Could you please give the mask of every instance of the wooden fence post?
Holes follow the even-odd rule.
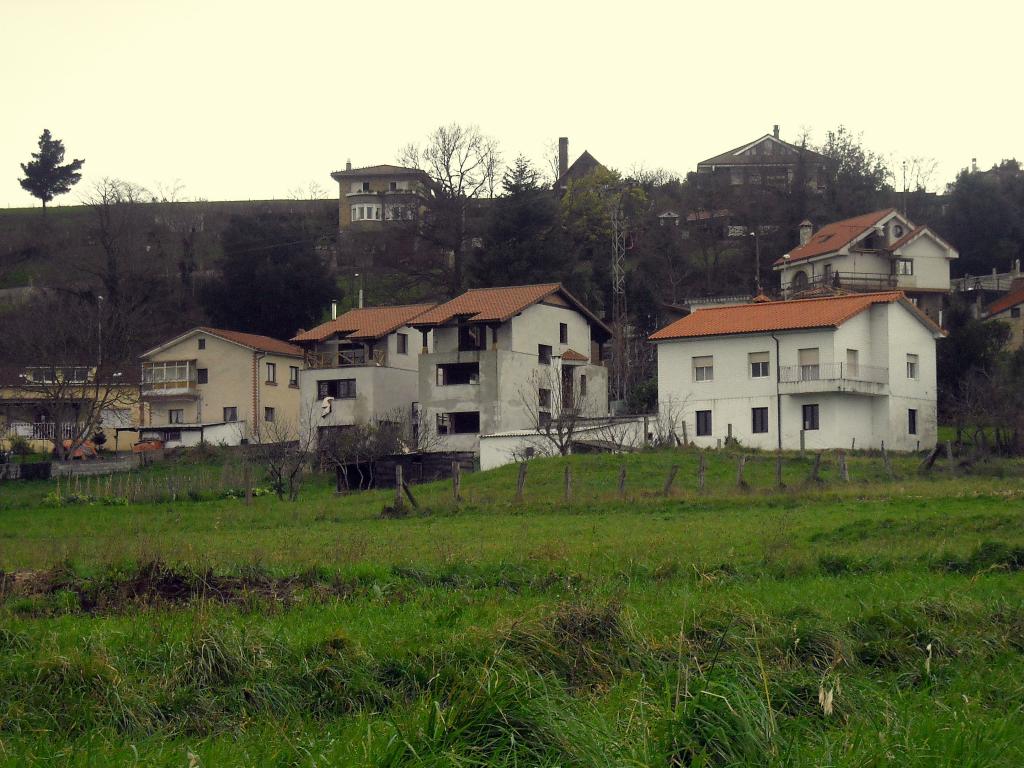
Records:
[[[403,468],[400,463],[396,463],[395,470],[395,485],[394,506],[396,513],[402,510],[404,505],[403,494],[404,479],[403,478]]]
[[[854,436],[851,440],[851,451],[852,453],[855,449],[855,445],[856,439]]]
[[[679,465],[672,465],[664,484],[663,491],[663,496],[669,496],[677,473],[679,469]]]
[[[881,443],[881,453],[885,470],[887,475],[890,480],[894,479],[894,475],[891,461],[886,449],[884,439]]]
[[[800,455],[801,459],[805,458],[805,430],[801,428],[800,433]]]
[[[457,502],[461,501],[461,464],[457,461],[453,461],[451,465],[452,487],[453,500]]]
[[[840,478],[845,482],[849,482],[849,477],[848,468],[845,451],[840,450],[837,452],[837,456]]]
[[[251,478],[251,466],[247,461],[244,465],[243,474],[243,479],[245,495],[245,505],[248,506],[252,505],[253,493]]]
[[[809,480],[813,482],[820,482],[819,474],[822,454],[818,452],[815,457],[815,460],[810,473]]]
[[[687,423],[684,418],[681,423],[682,429],[682,438],[683,446],[685,447],[689,445],[688,432]]]
[[[947,461],[948,461],[950,470],[953,474],[956,474],[957,469],[954,457],[951,441],[947,440],[945,444]]]
[[[741,455],[738,460],[736,484],[738,488],[744,489],[748,487],[748,486],[744,479],[744,470],[747,459],[746,455]]]
[[[618,496],[621,500],[625,498],[627,471],[626,464],[621,464],[618,477]]]
[[[527,476],[527,461],[521,461],[519,467],[516,489],[516,502],[523,502],[524,489]]]
[[[567,503],[571,503],[573,490],[572,485],[572,473],[571,466],[567,464],[564,469],[564,498]]]
[[[783,462],[781,449],[776,451],[775,471],[776,485],[780,488],[784,488],[783,477]]]
[[[936,446],[932,449],[919,466],[919,471],[923,473],[930,471],[938,457],[942,448],[941,444],[936,444]]]
[[[703,491],[705,487],[705,474],[706,470],[705,453],[703,449],[699,452],[699,458],[697,475],[698,479],[698,490]]]

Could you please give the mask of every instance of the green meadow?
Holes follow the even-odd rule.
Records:
[[[412,487],[417,504],[405,517],[381,519],[393,490],[335,495],[332,478],[313,475],[295,504],[262,494],[250,503],[194,477],[224,474],[219,463],[168,462],[143,470],[137,482],[168,493],[147,503],[123,503],[102,483],[56,493],[54,482],[0,484],[0,765],[319,766],[1020,766],[1024,752],[1024,463],[1005,460],[919,472],[920,457],[893,457],[892,477],[877,454],[850,455],[848,482],[829,453],[812,479],[813,457],[786,456],[778,488],[774,456],[751,453],[737,484],[739,452],[708,452],[704,489],[698,488],[698,453],[685,450],[533,460],[521,500],[516,499],[517,467],[463,475],[460,501],[447,481]],[[565,493],[565,467],[571,467],[572,494]]]

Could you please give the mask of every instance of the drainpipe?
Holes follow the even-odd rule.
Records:
[[[781,409],[780,381],[781,377],[780,352],[779,340],[773,332],[770,337],[775,341],[776,355],[776,406],[777,440],[778,450],[782,451],[782,432]]]
[[[250,437],[256,437],[259,421],[258,415],[259,405],[259,379],[260,373],[259,362],[266,357],[266,353],[262,352],[255,352],[253,359],[252,401],[253,402],[252,417],[252,422],[250,425]]]

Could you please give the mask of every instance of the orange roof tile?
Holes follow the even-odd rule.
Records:
[[[589,358],[582,354],[570,348],[564,351],[561,356],[563,362],[567,361],[574,362],[588,362]]]
[[[831,327],[836,327],[874,304],[898,301],[904,298],[904,293],[896,291],[870,294],[855,294],[832,297],[727,306],[699,310],[652,334],[649,338],[655,341],[695,337]],[[929,319],[928,323],[938,329]]]
[[[558,283],[472,289],[416,317],[413,325],[434,326],[447,324],[460,316],[475,322],[504,322],[531,306],[556,293],[560,293],[575,309],[586,316],[592,324],[610,336],[612,331],[587,308]]]
[[[986,316],[991,316],[1005,311],[1024,302],[1024,282],[1005,295],[994,301],[986,310]]]
[[[849,244],[860,235],[890,214],[896,211],[893,207],[828,224],[813,234],[807,243],[796,247],[788,253],[789,259],[781,258],[773,262],[776,266],[803,260],[837,251]]]
[[[377,339],[390,333],[436,305],[431,303],[361,308],[349,310],[337,318],[326,322],[310,330],[301,332],[292,338],[292,342],[318,342],[336,334],[340,334],[353,339]]]
[[[205,333],[260,351],[291,356],[302,356],[303,352],[301,348],[287,342],[266,336],[235,331],[205,327],[198,327],[197,331]]]

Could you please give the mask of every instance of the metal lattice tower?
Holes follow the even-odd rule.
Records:
[[[611,211],[612,233],[612,325],[614,334],[613,343],[613,364],[612,379],[613,399],[624,399],[626,395],[628,370],[628,339],[626,293],[626,222],[621,209],[621,201],[617,199]]]

